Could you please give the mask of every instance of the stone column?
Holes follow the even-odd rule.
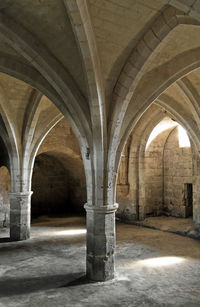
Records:
[[[9,193],[10,199],[10,237],[12,241],[16,241],[25,240],[29,238],[30,236],[30,205],[32,192],[24,192],[12,193],[13,192]]]
[[[113,206],[104,206],[100,207],[92,206],[88,206],[86,203],[85,208],[87,212],[87,277],[92,280],[97,281],[103,281],[111,279],[114,277],[114,259],[115,243],[116,239],[115,234],[115,212],[118,208],[118,204],[114,204]]]

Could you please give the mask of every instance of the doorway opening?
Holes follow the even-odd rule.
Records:
[[[190,183],[185,183],[184,186],[184,197],[186,210],[185,214],[186,216],[184,217],[189,217],[193,216],[193,185]]]

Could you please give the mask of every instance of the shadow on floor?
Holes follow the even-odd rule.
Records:
[[[92,281],[88,279],[86,275],[84,275],[66,284],[61,286],[61,288],[68,287],[70,287],[82,285],[95,283],[95,281]]]
[[[4,243],[11,242],[11,241],[10,237],[3,237],[5,238],[0,238],[0,243]]]
[[[85,274],[86,273],[82,272],[80,273],[66,274],[51,276],[36,277],[28,278],[8,278],[0,281],[0,297],[4,297],[17,295],[21,295],[44,290],[56,289],[65,287],[78,286],[78,285],[86,283],[86,278]],[[90,282],[88,281],[87,281],[88,284]]]

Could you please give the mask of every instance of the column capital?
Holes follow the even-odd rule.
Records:
[[[111,205],[97,206],[93,206],[87,204],[87,202],[84,206],[84,207],[87,212],[92,211],[97,213],[104,214],[114,213],[118,208],[118,204],[116,203],[115,203]]]

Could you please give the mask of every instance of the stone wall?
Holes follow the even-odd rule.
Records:
[[[137,209],[137,201],[133,196],[132,189],[137,187],[136,181],[139,180],[138,188],[140,196],[139,204],[141,209],[144,204],[144,216],[153,215],[167,214],[175,216],[184,216],[183,208],[177,208],[184,205],[184,183],[192,183],[192,157],[190,148],[179,148],[178,139],[178,128],[176,128],[172,134],[174,127],[164,131],[153,140],[147,149],[143,146],[143,153],[130,152],[130,148],[131,136],[129,139],[122,154],[117,183],[117,193],[116,197],[119,204],[117,215],[121,220],[134,220],[138,218]],[[54,187],[59,184],[58,190],[62,190],[60,198],[62,205],[60,205],[61,211],[70,208],[69,211],[84,212],[83,205],[86,200],[86,190],[84,170],[78,143],[69,125],[64,118],[51,131],[45,139],[39,150],[39,154],[44,153],[48,156],[48,163],[52,164],[48,167],[51,172],[51,179],[47,185],[52,185],[53,176],[59,178],[58,174],[53,174],[53,163],[53,159],[62,165],[60,172],[62,173],[60,182],[53,182]],[[37,181],[34,178],[32,203],[39,209],[39,200],[44,199],[44,195],[39,196],[39,190],[44,191],[43,180],[37,176]],[[140,173],[139,178],[135,177],[135,181],[130,181],[131,176],[129,172],[134,172],[137,167]],[[51,196],[51,191],[46,188],[45,194],[50,196],[50,199],[55,199]],[[50,203],[46,197],[45,204]],[[66,208],[64,204],[69,204]],[[59,197],[54,198],[58,201]],[[39,181],[41,185],[39,188]]]
[[[196,182],[193,175],[192,164],[192,157],[191,148],[179,148],[178,139],[178,128],[164,131],[153,140],[148,148],[145,151],[145,141],[141,139],[142,145],[139,150],[131,151],[131,142],[133,135],[129,138],[124,149],[119,170],[117,186],[117,193],[116,197],[119,204],[117,215],[120,219],[132,221],[140,218],[137,211],[141,211],[144,206],[144,216],[165,214],[175,216],[186,216],[187,212],[185,194],[185,184]],[[71,214],[76,213],[81,214],[85,213],[83,206],[86,201],[86,187],[84,170],[78,143],[67,121],[63,119],[54,127],[46,137],[40,147],[35,162],[33,174],[32,188],[33,192],[32,201],[32,216],[36,216],[46,214]],[[0,167],[0,226],[9,224],[9,201],[8,192],[10,189],[10,177],[7,167]],[[2,162],[6,164],[6,156],[4,153],[1,158]],[[197,190],[195,184],[193,190],[195,194]]]
[[[34,192],[32,196],[32,204],[31,209],[32,217],[40,215],[59,213],[66,212],[68,208],[67,200],[68,192],[68,178],[64,169],[62,165],[56,158],[49,156],[45,154],[40,154],[36,159],[34,169],[32,181],[32,189]]]
[[[85,213],[83,206],[86,201],[86,186],[84,169],[79,147],[79,145],[69,125],[65,119],[63,119],[51,130],[44,140],[39,149],[35,162],[33,173],[32,190],[33,190],[32,201],[32,216],[36,216],[46,214],[72,214],[76,213],[81,214]]]
[[[125,148],[122,157],[119,171],[117,189],[117,201],[119,204],[119,208],[117,212],[117,216],[120,220],[127,221],[133,221],[138,219],[142,219],[148,216],[157,216],[163,214],[178,217],[186,217],[192,215],[192,207],[188,207],[188,188],[192,189],[192,199],[194,207],[198,200],[197,176],[194,175],[193,168],[193,163],[195,166],[195,156],[192,156],[191,147],[179,147],[178,128],[173,126],[157,135],[146,149],[146,140],[141,138],[139,147],[134,147],[130,148],[128,144]],[[134,139],[134,135],[131,137]]]
[[[162,213],[163,199],[163,140],[164,136],[161,134],[150,144],[149,148],[145,151],[144,166],[144,171],[145,193],[145,205],[144,212],[145,216],[152,215],[159,215]]]
[[[2,139],[0,137],[0,227],[4,227],[9,225],[10,219],[10,210],[9,197],[8,193],[10,192],[10,188],[11,184],[9,169],[9,160],[7,150]],[[0,120],[2,120],[1,117],[0,115]]]
[[[10,176],[7,167],[3,166],[1,167],[0,168],[0,227],[5,227],[9,225],[9,212],[10,210],[9,197],[8,193],[10,192]]]
[[[166,214],[173,216],[181,217],[185,217],[192,214],[187,209],[186,199],[187,197],[186,192],[186,188],[185,184],[193,184],[194,179],[193,175],[192,156],[191,147],[186,147],[180,148],[178,140],[178,127],[176,127],[169,136],[165,145],[164,154],[164,200],[165,210]]]
[[[119,207],[116,213],[116,216],[122,220],[126,220],[128,219],[130,220],[135,219],[135,212],[133,212],[133,205],[131,200],[129,196],[129,187],[130,189],[128,178],[129,168],[130,148],[130,137],[125,147],[122,155],[118,174],[116,192],[116,200],[119,205]]]
[[[86,202],[86,186],[84,169],[79,147],[79,145],[69,125],[65,119],[63,119],[51,130],[44,140],[39,149],[35,162],[33,171],[32,186],[33,196],[32,194],[31,205],[32,217],[45,214],[72,214],[76,213],[81,214],[86,214],[83,206]],[[8,193],[10,190],[10,177],[8,169],[4,166],[0,168],[0,227],[9,225],[9,198]],[[0,145],[1,149],[0,154],[0,165],[8,165],[8,159],[4,144],[0,138]]]

